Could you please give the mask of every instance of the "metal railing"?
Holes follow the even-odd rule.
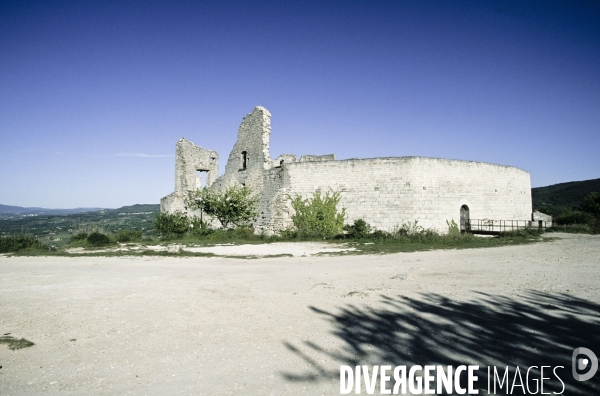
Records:
[[[482,234],[497,235],[503,232],[517,231],[523,229],[544,229],[552,227],[552,222],[550,222],[539,220],[502,220],[480,219],[473,219],[465,221],[461,221],[461,232],[477,234]]]

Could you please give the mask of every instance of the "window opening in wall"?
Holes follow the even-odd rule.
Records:
[[[468,206],[466,205],[462,205],[460,209],[460,231],[462,232],[466,232],[470,231],[470,211]]]
[[[210,157],[210,163],[213,163],[215,161],[215,157]]]
[[[247,167],[248,158],[247,157],[247,152],[245,151],[244,150],[241,154],[241,159],[240,168],[241,170],[245,170]]]
[[[196,188],[198,189],[202,189],[206,187],[207,185],[208,171],[206,170],[196,170]]]

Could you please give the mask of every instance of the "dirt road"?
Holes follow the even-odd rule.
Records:
[[[590,381],[576,382],[571,375],[571,351],[577,347],[588,347],[600,357],[600,236],[548,234],[561,239],[550,242],[499,248],[421,252],[378,256],[292,257],[249,260],[217,258],[104,258],[0,257],[0,333],[31,340],[35,346],[14,351],[0,344],[0,395],[270,395],[331,395],[340,393],[340,365],[471,364],[509,366],[565,366],[560,376],[567,386],[565,394],[599,394],[598,374]],[[556,381],[547,389],[561,389]]]

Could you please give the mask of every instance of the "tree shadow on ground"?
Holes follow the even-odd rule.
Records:
[[[583,382],[574,381],[571,362],[573,350],[578,347],[587,347],[600,356],[600,305],[565,294],[554,294],[532,291],[521,297],[515,298],[478,293],[469,301],[455,301],[439,294],[428,294],[418,298],[381,296],[384,306],[380,308],[364,308],[349,304],[335,313],[313,307],[309,308],[333,326],[333,334],[343,346],[333,349],[309,341],[297,346],[285,341],[286,348],[310,364],[311,369],[302,373],[281,373],[288,381],[315,382],[340,378],[339,365],[407,365],[480,365],[478,385],[481,394],[487,394],[487,366],[496,366],[503,373],[506,366],[510,366],[509,381],[512,385],[517,365],[526,383],[525,372],[529,366],[538,366],[529,377],[540,379],[539,366],[564,366],[555,371],[565,384],[564,395],[600,395],[600,372],[590,380]],[[563,386],[550,369],[545,369],[544,392],[561,392]],[[335,361],[339,366],[334,370],[326,368],[318,362],[325,359]],[[518,386],[513,389],[512,394],[527,394]],[[535,383],[530,382],[530,392],[535,391]],[[496,394],[508,394],[498,389]]]

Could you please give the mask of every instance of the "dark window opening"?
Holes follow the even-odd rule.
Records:
[[[248,163],[247,152],[245,151],[244,150],[241,154],[241,160],[240,169],[243,170],[247,169],[247,161]]]

